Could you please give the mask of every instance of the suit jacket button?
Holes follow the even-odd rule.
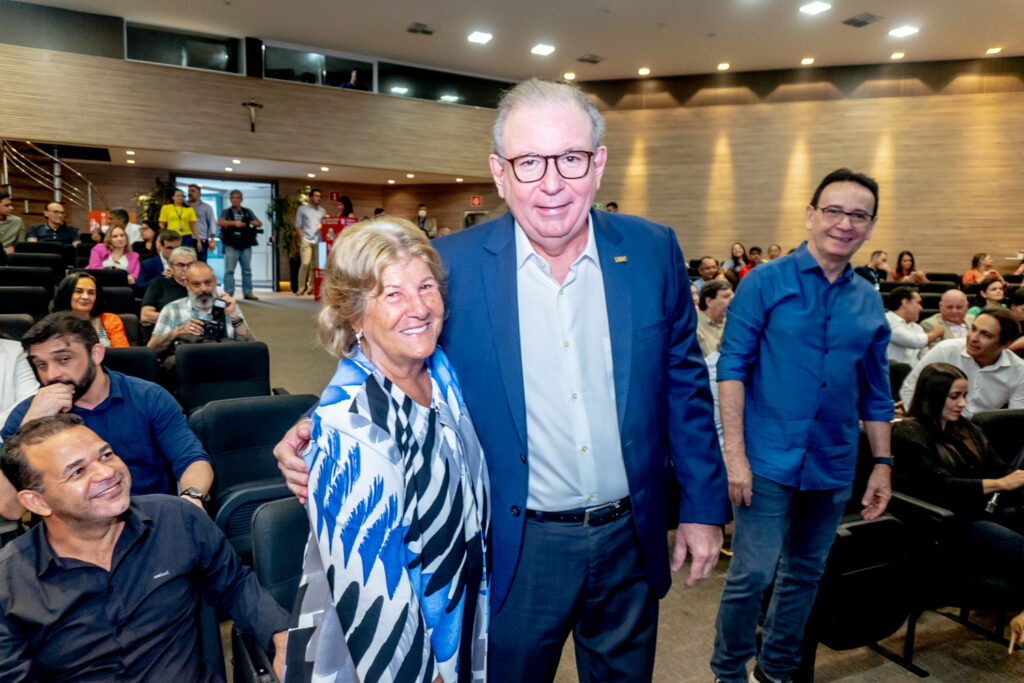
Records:
[[[517,506],[513,505],[510,509],[512,516],[517,517],[520,515],[520,508]]]
[[[525,453],[520,453],[521,462],[526,463],[527,459],[527,457]]]

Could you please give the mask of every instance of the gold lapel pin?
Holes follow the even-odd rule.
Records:
[[[627,257],[625,256],[617,256],[613,258],[616,263],[623,263],[627,262]]]

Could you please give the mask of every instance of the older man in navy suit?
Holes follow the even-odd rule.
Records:
[[[552,681],[566,637],[573,633],[581,681],[650,681],[653,672],[658,602],[671,585],[666,532],[666,470],[673,472],[682,488],[672,570],[692,556],[688,586],[707,576],[717,560],[727,513],[727,484],[714,426],[708,378],[695,335],[696,321],[684,259],[672,229],[639,218],[590,210],[606,163],[602,117],[575,86],[533,79],[504,95],[493,130],[492,175],[511,212],[500,218],[434,242],[449,270],[447,321],[440,340],[455,367],[487,458],[492,484],[493,554],[489,669],[492,681]],[[304,494],[304,463],[293,458],[294,432],[275,450],[294,489]]]

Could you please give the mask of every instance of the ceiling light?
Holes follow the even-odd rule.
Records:
[[[542,43],[539,43],[531,48],[531,53],[542,56],[547,56],[551,54],[556,50],[554,46]]]
[[[909,25],[905,25],[889,31],[889,35],[895,37],[900,38],[909,36],[918,33],[918,28]]]
[[[241,163],[241,160],[239,159],[232,159],[231,163],[237,165]]]
[[[394,94],[403,95],[408,93],[408,88],[401,86],[390,87],[390,92]]]
[[[136,163],[134,159],[128,159],[127,158],[126,163],[130,164],[134,164]]]
[[[226,167],[223,169],[227,172],[233,172],[233,167],[228,166],[230,167]]]
[[[487,43],[493,38],[492,34],[484,32],[478,31],[474,31],[468,36],[467,40],[472,43],[480,44],[482,45]]]
[[[816,15],[831,9],[831,5],[824,2],[820,2],[816,1],[800,7],[798,11],[810,15]]]
[[[456,179],[455,177],[455,182],[460,183],[464,181],[465,180],[461,177],[457,177]]]
[[[387,182],[389,184],[395,184],[396,181],[393,179],[388,179]]]
[[[994,47],[987,50],[986,49],[986,54],[991,55],[997,54],[1001,52],[1002,48],[1003,47]]]
[[[902,59],[905,57],[905,53],[901,52],[895,52],[891,54],[891,59],[896,60]]]
[[[452,103],[456,102],[461,98],[457,95],[445,94],[440,96],[440,100],[447,103]]]
[[[638,74],[641,76],[646,76],[650,74],[651,72],[650,68],[646,67],[642,67],[638,69]]]
[[[316,174],[312,172],[308,172],[310,173],[307,173],[307,177],[311,178],[315,178],[316,176]]]
[[[801,60],[801,64],[805,66],[808,66],[814,64],[815,60],[813,57],[806,57]]]
[[[323,172],[327,172],[329,171],[329,167],[323,166],[321,166],[320,169]]]
[[[126,152],[125,153],[130,156],[131,156],[135,155],[135,151],[131,150],[126,150]],[[999,49],[1001,49],[1000,47]]]
[[[726,71],[730,69],[730,64],[725,62],[717,64],[717,70],[722,71]]]
[[[406,176],[407,179],[411,179],[415,178],[415,174],[411,173],[407,173]]]
[[[576,74],[573,72],[565,72],[563,75],[563,79],[569,81],[571,81],[576,79]]]

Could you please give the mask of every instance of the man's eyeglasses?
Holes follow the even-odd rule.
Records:
[[[863,211],[854,211],[848,212],[839,207],[833,206],[828,206],[824,207],[814,207],[821,211],[827,224],[832,225],[840,223],[844,215],[848,217],[852,226],[858,228],[864,227],[875,217]]]
[[[554,159],[557,172],[563,178],[569,180],[582,178],[588,173],[593,152],[579,150],[575,150],[556,155],[547,155],[529,154],[512,158],[498,157],[510,163],[517,180],[522,183],[530,183],[540,181],[547,172],[548,161]]]

